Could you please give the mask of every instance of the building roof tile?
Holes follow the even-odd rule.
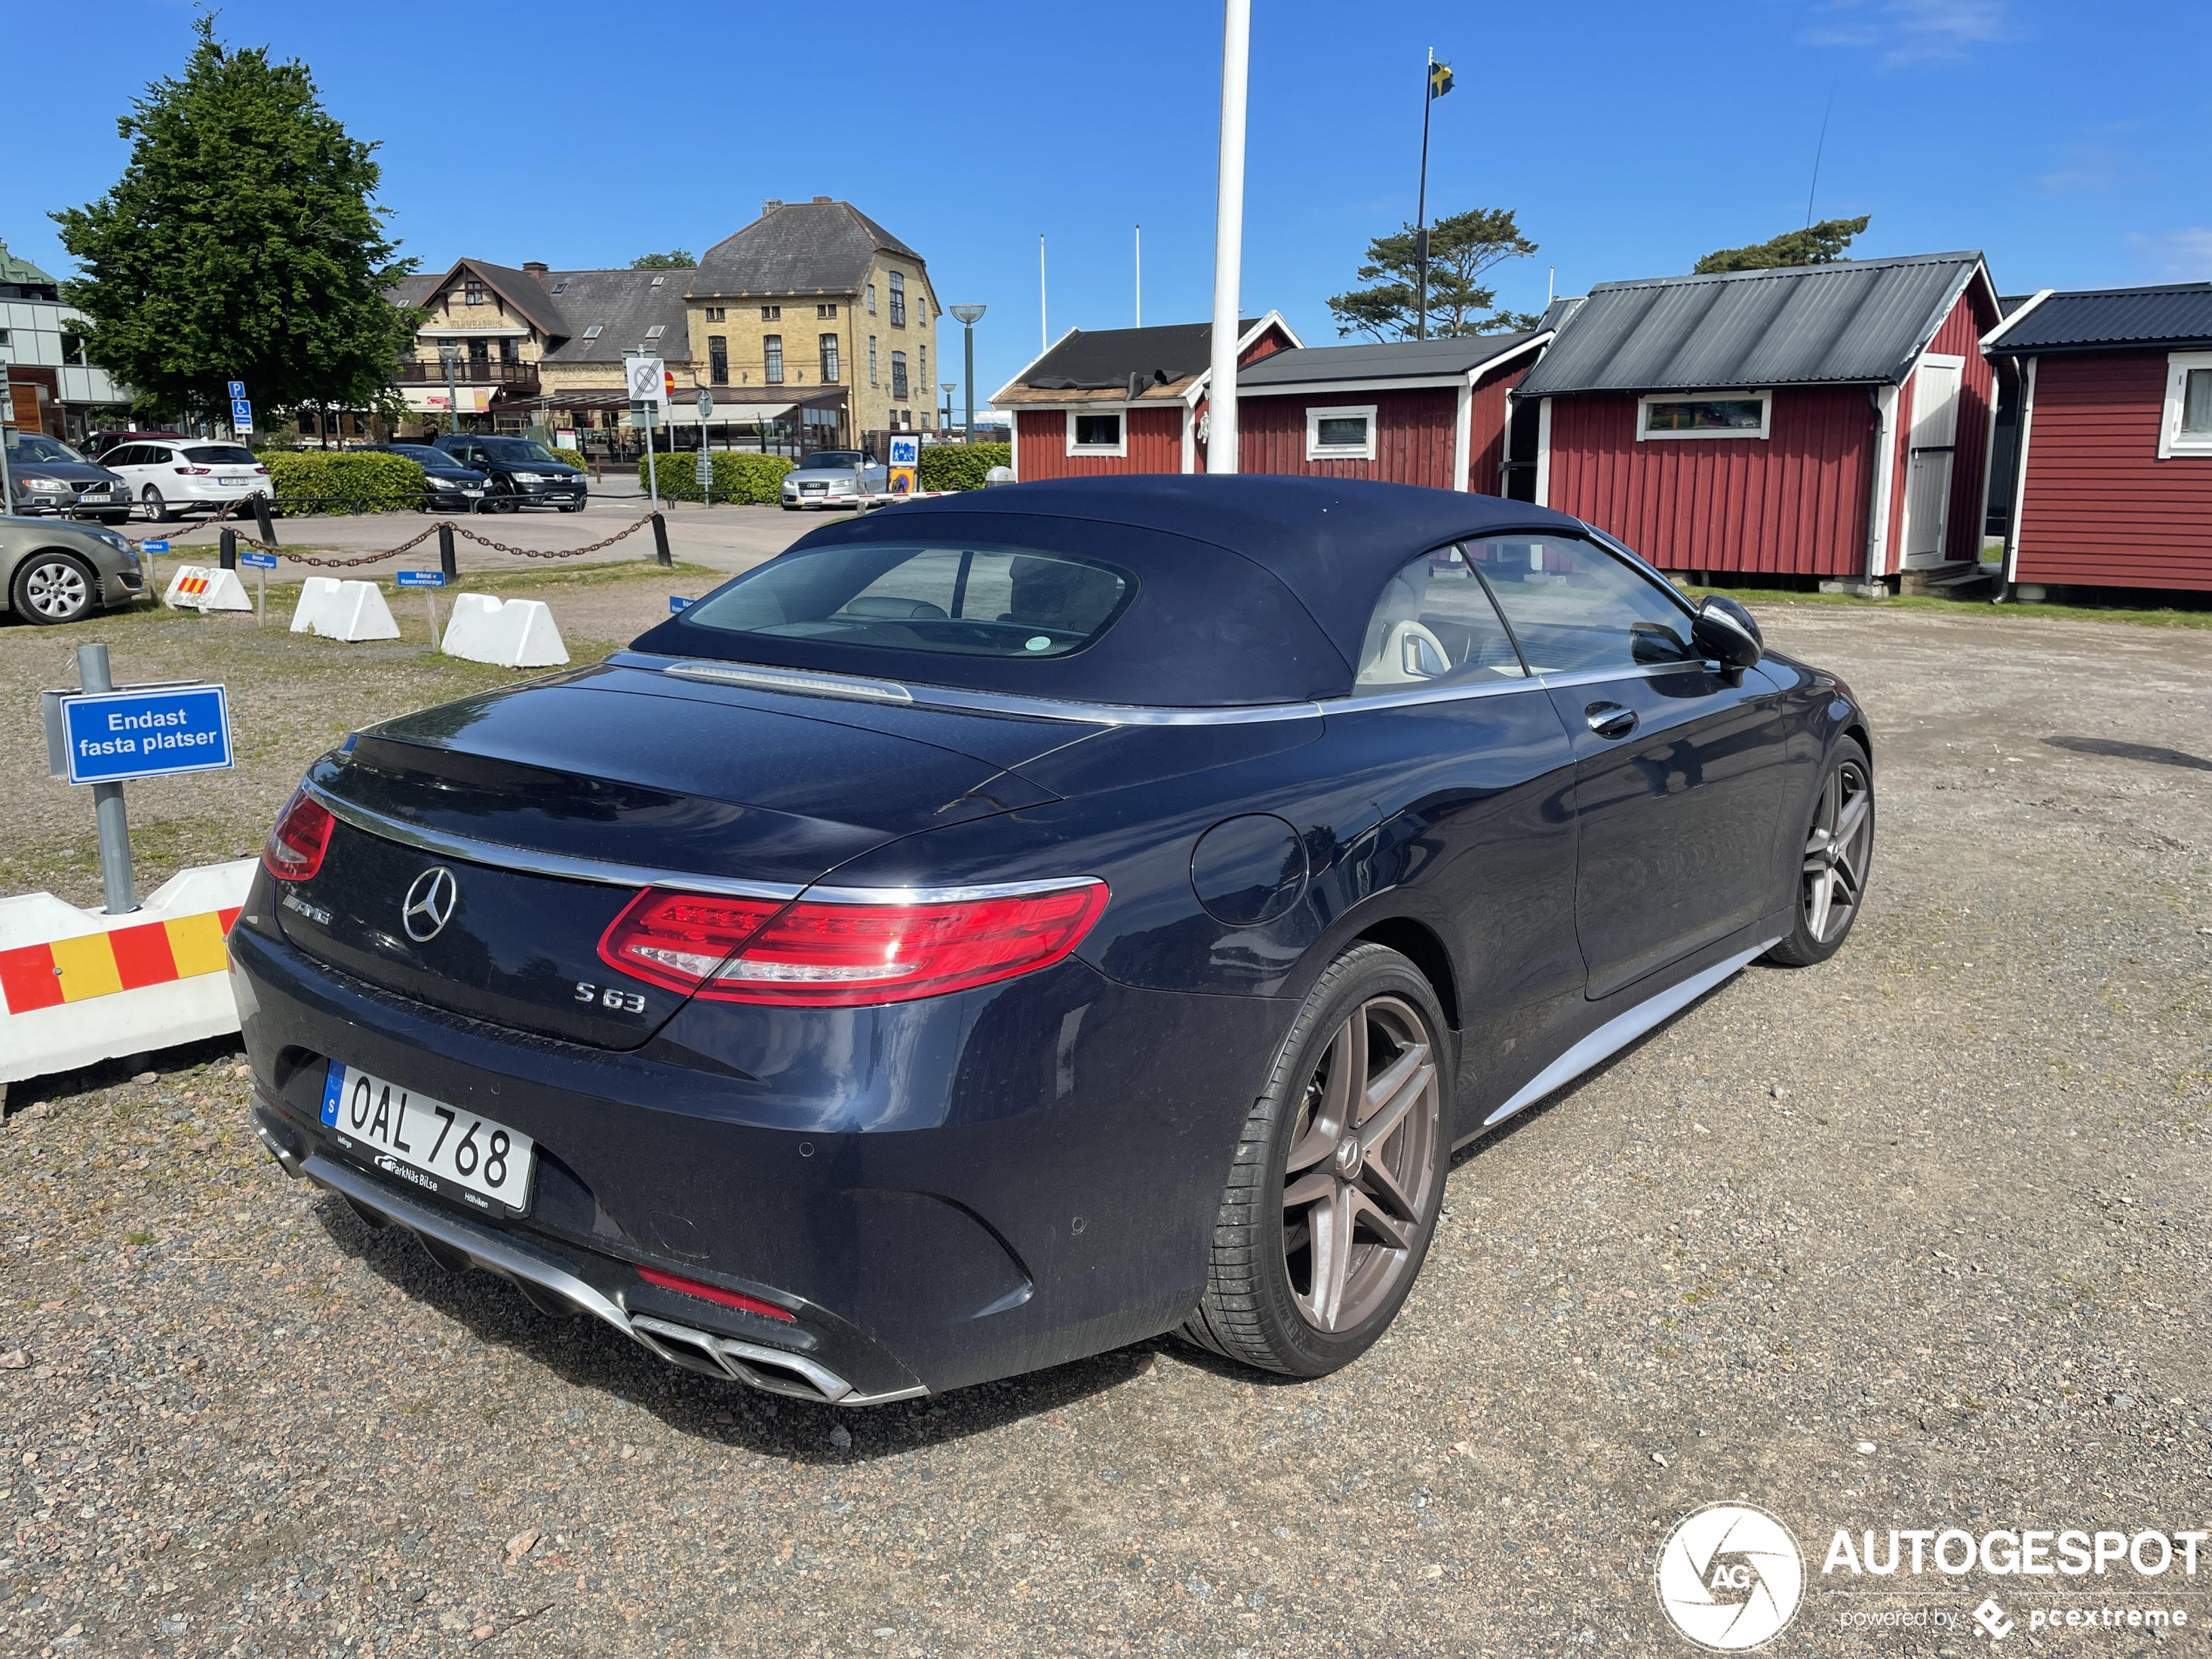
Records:
[[[2212,283],[2199,283],[2054,293],[2013,317],[1989,340],[1988,349],[1994,354],[2022,354],[2074,350],[2205,344],[2212,341]]]

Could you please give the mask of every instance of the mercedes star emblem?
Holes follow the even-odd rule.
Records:
[[[457,898],[457,881],[452,872],[444,867],[434,867],[420,874],[408,890],[402,907],[402,924],[408,937],[418,943],[428,942],[439,934],[452,914]]]

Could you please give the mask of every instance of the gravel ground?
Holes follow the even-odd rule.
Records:
[[[1716,1498],[1755,1501],[1784,1518],[1809,1554],[1807,1599],[1775,1653],[1970,1653],[1969,1609],[1993,1594],[2029,1650],[2200,1651],[2212,1576],[2056,1583],[2191,1614],[2188,1631],[2030,1634],[2016,1579],[1820,1577],[1835,1528],[2202,1528],[2212,1479],[2204,1289],[2212,996],[2212,671],[2202,633],[1992,615],[1792,606],[1766,611],[1770,638],[1844,671],[1873,709],[1883,819],[1871,901],[1848,949],[1819,969],[1750,971],[1581,1084],[1461,1157],[1430,1264],[1390,1339],[1338,1377],[1299,1386],[1257,1378],[1165,1339],[1031,1378],[867,1412],[812,1409],[666,1370],[609,1332],[547,1318],[493,1278],[444,1277],[419,1251],[281,1175],[252,1145],[236,1053],[219,1043],[133,1078],[116,1068],[18,1088],[0,1138],[0,1653],[318,1654],[1688,1654],[1654,1599],[1654,1561],[1676,1517]],[[322,732],[447,687],[391,671],[317,713],[255,766],[260,817]],[[43,785],[10,788],[0,817],[19,858],[56,834]],[[1885,1635],[1838,1629],[1849,1613],[1900,1609],[1959,1621]]]

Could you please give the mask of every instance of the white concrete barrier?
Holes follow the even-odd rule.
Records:
[[[455,597],[452,613],[440,647],[447,654],[469,660],[516,668],[557,666],[569,663],[568,652],[545,603],[522,599],[502,601],[492,596],[463,593]]]
[[[257,859],[180,871],[134,912],[119,917],[80,909],[45,892],[0,899],[0,1084],[237,1031],[240,1023],[228,975],[225,937],[244,903]]]
[[[253,605],[234,570],[182,564],[176,570],[164,596],[164,604],[172,608],[193,608],[204,613],[209,610],[252,610]]]
[[[309,577],[305,582],[290,624],[292,632],[313,632],[318,636],[348,642],[394,639],[401,637],[380,588],[371,582]]]

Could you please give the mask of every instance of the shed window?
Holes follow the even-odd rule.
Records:
[[[1091,412],[1069,411],[1067,454],[1124,456],[1126,453],[1123,418],[1121,411]]]
[[[1637,439],[1688,439],[1767,438],[1772,395],[1764,391],[1756,393],[1664,395],[1640,399]]]
[[[1310,408],[1306,412],[1305,458],[1310,461],[1329,459],[1374,460],[1374,443],[1377,405],[1331,408]]]
[[[2168,375],[2158,454],[2161,460],[2180,455],[2212,455],[2212,352],[2170,353],[2168,359]]]

